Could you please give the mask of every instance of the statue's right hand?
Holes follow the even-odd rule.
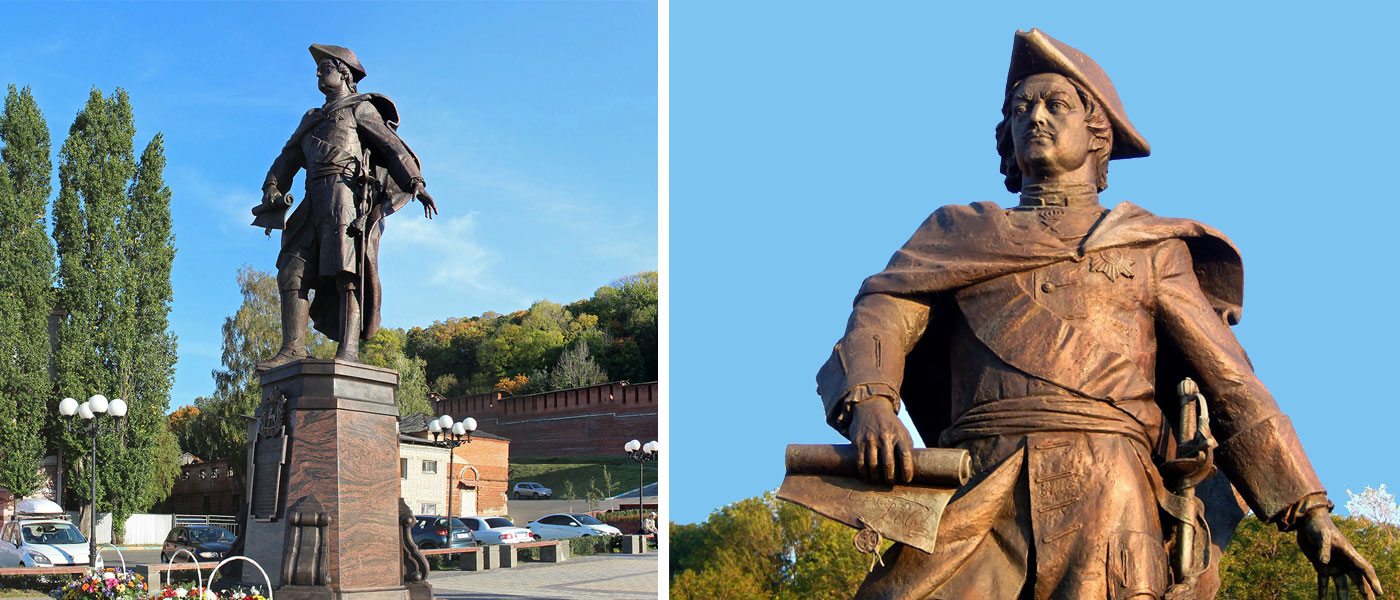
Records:
[[[897,416],[891,402],[884,398],[871,398],[852,406],[852,420],[848,432],[849,439],[855,444],[858,457],[858,469],[862,477],[871,482],[889,484],[911,482],[913,477],[912,439],[907,429]]]
[[[277,199],[280,194],[278,189],[275,184],[268,184],[263,188],[262,205],[265,206],[269,206],[276,202]]]

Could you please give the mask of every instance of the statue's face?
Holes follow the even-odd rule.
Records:
[[[345,85],[344,77],[336,67],[335,60],[330,58],[320,60],[317,69],[318,83],[318,87],[322,93],[330,93],[338,90]]]
[[[1076,90],[1067,79],[1058,74],[1046,73],[1033,75],[1023,80],[1014,91],[1011,107],[1012,131],[1016,159],[1022,172],[1043,180],[1074,171],[1084,165],[1093,151],[1094,139],[1088,128],[1083,105]]]

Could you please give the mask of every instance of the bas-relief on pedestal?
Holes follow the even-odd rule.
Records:
[[[250,427],[249,494],[250,515],[244,535],[246,554],[265,568],[278,597],[297,599],[327,598],[400,599],[431,597],[430,589],[405,554],[417,554],[417,549],[403,543],[396,439],[398,412],[394,399],[399,374],[392,370],[336,360],[303,359],[261,373],[263,403]],[[261,575],[254,569],[243,570],[243,585],[262,586]]]

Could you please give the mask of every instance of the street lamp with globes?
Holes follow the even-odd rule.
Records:
[[[644,462],[658,459],[660,444],[654,440],[642,445],[638,440],[634,439],[624,444],[624,450],[628,455],[639,463],[639,478],[638,499],[639,521],[639,532],[645,533],[645,513],[642,502],[644,485]]]
[[[445,532],[444,548],[450,548],[451,538],[453,531],[452,501],[455,491],[451,487],[453,473],[455,466],[455,449],[465,443],[471,443],[471,437],[477,426],[476,419],[469,417],[456,424],[450,415],[445,414],[428,422],[428,430],[433,438],[432,444],[449,449],[449,458],[447,506],[447,520]]]
[[[90,494],[91,503],[89,538],[89,565],[96,567],[98,559],[96,548],[97,502],[97,471],[96,440],[99,435],[117,433],[123,428],[128,407],[126,403],[120,398],[109,401],[106,397],[100,394],[94,394],[87,401],[80,404],[73,398],[64,398],[59,405],[59,411],[62,416],[72,418],[75,414],[83,421],[70,421],[66,426],[68,432],[86,434],[90,441],[90,469],[91,473]],[[116,421],[109,425],[103,424],[103,414],[109,414]]]

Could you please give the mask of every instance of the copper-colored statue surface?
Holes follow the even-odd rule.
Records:
[[[282,320],[282,346],[272,359],[259,365],[259,371],[273,368],[307,356],[304,335],[309,317],[317,330],[339,343],[336,359],[358,362],[358,341],[372,336],[380,325],[380,290],[377,265],[378,240],[383,228],[382,219],[415,198],[422,202],[426,218],[437,213],[433,199],[426,191],[418,159],[396,133],[399,118],[394,103],[382,94],[357,94],[357,84],[367,73],[352,50],[337,46],[314,44],[309,48],[317,67],[318,88],[326,97],[325,105],[307,112],[264,178],[262,203],[253,209],[255,226],[283,230],[277,264]],[[288,193],[297,170],[306,169],[305,195],[299,207],[286,217],[293,200]]]
[[[940,207],[879,272],[864,281],[843,337],[816,378],[829,423],[854,443],[862,476],[873,483],[902,484],[913,479],[912,440],[896,414],[902,405],[929,444],[968,451],[972,474],[943,509],[932,553],[897,542],[861,586],[856,598],[986,598],[990,599],[1211,598],[1218,586],[1218,556],[1242,513],[1236,494],[1262,519],[1292,532],[1324,582],[1369,598],[1381,591],[1374,571],[1330,521],[1331,506],[1290,422],[1257,377],[1230,328],[1240,317],[1243,281],[1240,254],[1224,234],[1193,220],[1158,217],[1130,203],[1101,204],[1109,160],[1148,156],[1149,144],[1132,126],[1109,78],[1089,57],[1035,29],[1016,33],[997,143],[1008,191],[1021,193],[1018,205],[1007,210],[989,202]],[[906,522],[906,528],[931,527],[928,522]]]

